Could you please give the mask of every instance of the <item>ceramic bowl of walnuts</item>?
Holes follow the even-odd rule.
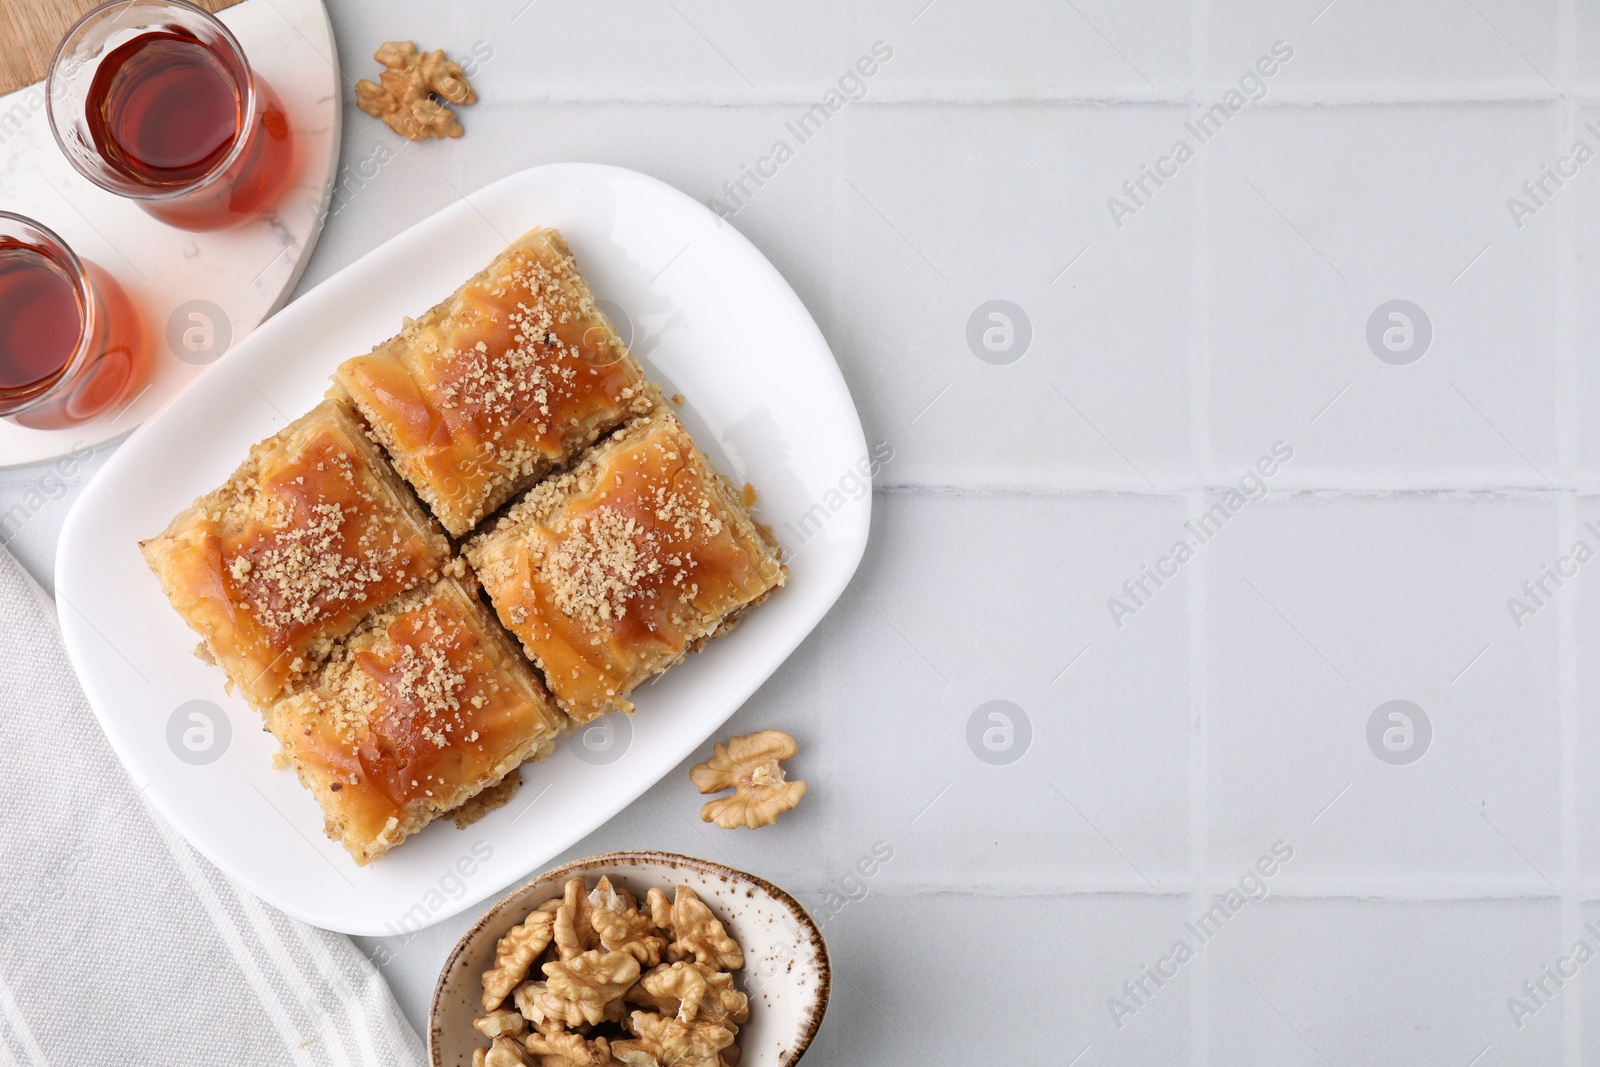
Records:
[[[428,1038],[431,1067],[785,1067],[800,1060],[819,1027],[828,1002],[831,974],[827,948],[812,918],[791,895],[760,878],[713,861],[663,852],[615,852],[578,860],[545,873],[502,899],[456,944],[436,982]]]

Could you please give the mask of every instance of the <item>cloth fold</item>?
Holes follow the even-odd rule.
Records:
[[[31,1067],[80,1062],[133,1063],[226,1062],[313,1067],[406,1067],[423,1063],[423,1047],[373,965],[345,938],[291,919],[260,901],[208,863],[149,808],[103,737],[66,657],[51,601],[9,553],[0,547],[0,951],[0,1065]]]

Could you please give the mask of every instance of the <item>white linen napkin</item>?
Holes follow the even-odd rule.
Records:
[[[109,748],[69,665],[49,599],[8,552],[0,548],[0,973],[0,1065],[238,1063],[308,1067],[406,1067],[423,1063],[423,1048],[374,967],[347,939],[290,919],[251,896],[198,855],[146,804]]]

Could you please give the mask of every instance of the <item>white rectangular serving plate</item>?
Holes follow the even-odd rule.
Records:
[[[453,915],[536,869],[617,813],[693,752],[778,668],[839,597],[859,563],[868,535],[871,493],[856,491],[869,462],[861,423],[829,347],[795,293],[759,251],[704,206],[655,179],[617,167],[555,163],[514,174],[452,205],[374,250],[269,319],[127,440],[85,489],[64,525],[56,575],[58,609],[69,654],[101,726],[135,782],[178,831],[212,862],[279,909],[318,926],[360,935],[410,931]],[[318,403],[338,362],[367,351],[445,297],[517,237],[535,226],[555,226],[567,238],[581,270],[652,378],[684,400],[679,412],[702,448],[736,485],[749,480],[760,492],[755,512],[784,542],[791,580],[739,626],[635,694],[634,719],[613,716],[564,741],[546,762],[524,767],[525,784],[509,804],[461,832],[444,818],[365,869],[323,834],[321,811],[291,770],[272,768],[276,743],[247,703],[224,693],[222,671],[194,657],[198,639],[173,611],[135,543],[159,533],[176,513],[227,479],[252,446]]]

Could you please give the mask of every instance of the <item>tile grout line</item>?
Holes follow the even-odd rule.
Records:
[[[1576,605],[1569,596],[1557,608],[1558,723],[1557,728],[1559,758],[1561,882],[1559,925],[1562,933],[1560,945],[1571,944],[1581,935],[1582,915],[1580,888],[1582,834],[1578,814],[1576,749],[1579,741],[1579,718],[1577,704]],[[1575,260],[1575,198],[1567,197],[1559,204],[1557,218],[1555,327],[1558,452],[1562,489],[1557,498],[1559,544],[1571,544],[1577,534],[1577,495],[1573,488],[1579,468],[1578,445]],[[1558,7],[1556,77],[1563,86],[1569,86],[1575,71],[1575,12],[1573,0],[1560,0]],[[1583,1063],[1584,998],[1578,995],[1562,1008],[1563,1061],[1572,1067]],[[1557,113],[1557,149],[1572,142],[1577,124],[1577,108],[1564,91]]]
[[[824,200],[827,217],[830,263],[841,263],[845,248],[844,228],[842,220],[843,186],[840,179],[855,128],[848,110],[841,116],[834,136],[818,146],[825,154],[825,168],[827,175],[827,194]],[[835,813],[826,855],[830,884],[835,872],[846,869],[850,859],[846,843],[849,825],[845,811],[841,810]],[[844,38],[842,9],[850,0],[832,0],[829,4],[830,20],[830,45],[835,54]],[[828,315],[836,320],[843,297],[843,271],[828,271]],[[883,512],[874,500],[869,528],[883,521]],[[886,37],[892,47],[898,48],[899,41]],[[834,962],[833,967],[842,972],[841,963]],[[830,728],[834,724],[831,717],[826,720]],[[832,891],[831,883],[824,891]]]
[[[1576,610],[1575,597],[1566,597],[1557,606],[1557,654],[1558,676],[1557,705],[1558,768],[1560,825],[1561,887],[1559,895],[1560,933],[1555,952],[1583,937],[1579,853],[1581,836],[1577,808],[1577,782],[1576,751],[1580,722],[1576,706],[1577,668],[1574,656],[1575,647]],[[1577,995],[1562,1004],[1562,1040],[1565,1062],[1573,1067],[1581,1066],[1583,997]],[[1578,537],[1575,501],[1568,495],[1557,503],[1559,543],[1570,543]]]
[[[1557,397],[1554,415],[1557,424],[1560,491],[1564,497],[1584,491],[1579,484],[1582,468],[1578,453],[1578,426],[1575,271],[1577,249],[1575,234],[1577,209],[1574,197],[1565,197],[1558,206],[1558,229],[1555,246],[1556,264],[1555,336]],[[1559,0],[1556,74],[1563,84],[1569,84],[1575,69],[1574,50],[1575,37],[1573,0]],[[1564,92],[1558,101],[1556,150],[1573,142],[1577,134],[1577,104]]]
[[[1551,104],[1568,98],[1586,104],[1600,103],[1600,89],[1590,87],[1583,91],[1555,93],[1547,89],[1531,90],[1521,94],[1500,93],[1463,84],[1432,94],[1417,93],[1414,86],[1396,85],[1390,93],[1370,95],[1335,89],[1293,92],[1284,90],[1250,105],[1261,110],[1336,108],[1425,108],[1457,106],[1495,106]],[[1012,109],[1020,107],[1063,108],[1192,108],[1201,97],[1227,87],[1225,83],[1205,89],[1181,92],[1122,95],[1068,91],[1048,92],[1023,98],[1010,94],[936,96],[902,84],[893,90],[915,95],[893,96],[889,90],[854,101],[851,106],[869,110],[942,107]],[[512,109],[532,107],[648,107],[720,110],[803,109],[816,102],[816,95],[775,93],[755,98],[747,92],[738,95],[634,97],[567,95],[532,93],[503,97],[479,106]],[[830,84],[822,80],[813,90],[819,96]]]
[[[1206,877],[1209,839],[1208,775],[1209,771],[1209,739],[1207,731],[1206,642],[1205,616],[1210,573],[1214,560],[1207,558],[1195,568],[1185,592],[1188,610],[1188,678],[1190,713],[1189,787],[1190,887],[1186,902],[1191,916],[1204,912],[1209,884]],[[1210,954],[1201,952],[1192,965],[1190,996],[1191,1060],[1193,1067],[1207,1067],[1209,1061]],[[1195,512],[1204,503],[1202,490],[1192,490],[1189,495],[1190,509]]]
[[[1567,894],[1580,906],[1600,907],[1600,882],[1579,877],[1566,889],[1532,874],[1520,879],[1474,879],[1468,876],[1431,875],[1419,886],[1419,878],[1403,875],[1333,884],[1327,876],[1285,883],[1272,889],[1273,899],[1390,905],[1515,902],[1528,902],[1558,905]],[[1237,883],[1218,873],[1201,879],[1197,889],[1189,888],[1186,880],[1170,889],[1152,888],[1132,872],[1124,877],[1089,875],[1069,881],[1064,876],[1051,882],[1029,883],[920,882],[872,890],[887,896],[968,896],[989,900],[1031,899],[1045,897],[1116,897],[1142,900],[1188,898],[1197,892],[1201,895],[1222,893]],[[798,888],[824,890],[832,884],[825,878],[813,883],[797,882]]]
[[[1209,171],[1207,154],[1202,153],[1195,161],[1192,189],[1193,210],[1190,234],[1190,335],[1189,355],[1190,399],[1190,488],[1182,493],[1192,514],[1204,505],[1206,475],[1213,468],[1210,448],[1209,345]],[[1209,827],[1207,780],[1209,766],[1205,674],[1206,659],[1205,626],[1207,579],[1213,561],[1207,558],[1195,570],[1185,591],[1188,613],[1188,675],[1190,714],[1189,780],[1190,886],[1188,905],[1191,914],[1199,914],[1204,905]],[[1209,1067],[1211,960],[1203,951],[1194,962],[1189,991],[1190,1067]],[[1193,99],[1200,100],[1206,83],[1210,0],[1196,0],[1191,9],[1190,73]]]
[[[1568,483],[1551,488],[1532,484],[1521,486],[1502,484],[1400,487],[1287,484],[1282,488],[1268,488],[1263,499],[1283,501],[1306,497],[1349,500],[1482,497],[1496,500],[1554,502],[1562,498],[1600,498],[1600,485]],[[1153,490],[1130,483],[1123,485],[1032,486],[1009,483],[962,485],[943,483],[875,483],[873,491],[883,495],[1025,497],[1060,499],[1105,499],[1129,497],[1172,502],[1186,500],[1195,490],[1217,494],[1237,487],[1235,482],[1208,478],[1199,484],[1176,485]],[[1239,465],[1242,471],[1248,464],[1247,460]]]

